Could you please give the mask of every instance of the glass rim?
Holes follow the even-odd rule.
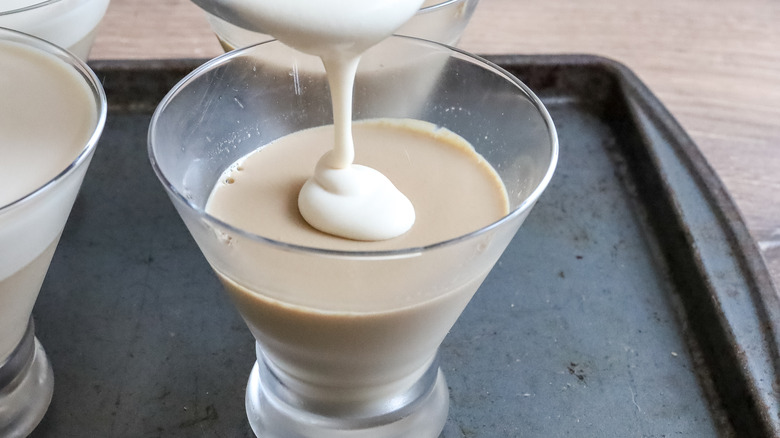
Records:
[[[392,35],[390,39],[403,39],[429,45],[448,52],[450,56],[456,55],[499,75],[522,91],[540,114],[545,124],[550,142],[550,161],[543,177],[531,193],[517,206],[501,218],[476,230],[451,238],[420,246],[381,250],[339,250],[295,244],[273,239],[241,229],[210,214],[190,200],[172,184],[161,169],[155,156],[155,143],[153,137],[161,114],[178,93],[194,80],[203,74],[264,45],[281,44],[276,40],[266,41],[228,52],[206,62],[181,79],[165,96],[158,105],[152,116],[147,137],[147,151],[153,170],[169,195],[208,222],[215,224],[229,232],[258,243],[263,243],[282,249],[334,257],[371,258],[401,258],[413,256],[438,248],[450,246],[482,235],[523,214],[536,202],[549,183],[557,165],[559,146],[557,134],[552,118],[540,99],[521,81],[501,67],[483,58],[460,49],[436,42],[403,35]]]
[[[0,206],[0,215],[17,207],[25,204],[38,197],[60,181],[72,173],[83,164],[95,149],[104,127],[107,115],[107,98],[104,90],[97,76],[87,64],[76,56],[54,44],[40,38],[15,30],[0,27],[0,42],[7,41],[21,44],[39,50],[64,62],[76,70],[92,92],[92,96],[96,105],[96,120],[92,132],[79,153],[64,169],[33,190],[17,198],[6,204]],[[47,0],[51,1],[61,1],[59,0]]]

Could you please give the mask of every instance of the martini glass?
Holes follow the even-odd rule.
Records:
[[[0,171],[13,175],[39,172],[43,165],[49,170],[42,173],[43,184],[0,202],[0,437],[23,437],[33,430],[48,409],[53,389],[52,369],[41,345],[35,337],[32,310],[52,257],[104,125],[107,107],[104,91],[93,72],[75,56],[43,40],[11,30],[0,29],[0,66],[27,65],[17,48],[25,48],[21,53],[35,54],[35,58],[47,61],[35,63],[37,81],[49,81],[57,75],[67,75],[74,80],[65,84],[82,86],[89,100],[70,100],[68,90],[55,89],[43,83],[17,85],[19,89],[29,93],[42,92],[48,99],[38,98],[27,101],[11,99],[4,93],[15,88],[4,86],[0,98],[4,105],[15,105],[19,117],[11,117],[11,123],[0,123],[3,127],[32,126],[45,133],[57,126],[63,128],[44,140],[38,137],[19,139],[16,129],[0,130],[0,139],[5,160],[18,150],[34,146],[41,157],[35,156],[14,167],[0,166]],[[70,111],[83,111],[83,118],[73,123],[85,123],[86,139],[74,136],[68,122],[60,122],[50,109],[64,106]],[[17,185],[26,184],[23,176],[13,182]],[[61,157],[55,162],[48,162],[47,157]],[[29,114],[41,115],[39,121]]]
[[[364,55],[355,83],[353,119],[404,118],[421,120],[450,129],[467,140],[497,170],[507,189],[511,212],[496,222],[466,234],[424,246],[387,251],[341,251],[296,245],[254,234],[211,216],[204,208],[211,191],[224,169],[251,151],[278,138],[300,130],[333,123],[325,71],[311,58],[273,41],[230,52],[204,64],[176,85],[159,105],[150,124],[148,148],[152,166],[178,212],[256,339],[256,360],[246,388],[246,407],[250,425],[260,437],[437,437],[442,429],[448,413],[448,390],[436,356],[439,345],[517,231],[550,180],[557,161],[558,145],[553,123],[539,99],[520,81],[491,63],[464,52],[433,42],[398,36],[380,43]]]
[[[86,60],[92,46],[97,28],[107,9],[110,0],[3,0],[0,10],[0,27],[4,27],[33,35],[51,42],[70,51],[81,59]]]

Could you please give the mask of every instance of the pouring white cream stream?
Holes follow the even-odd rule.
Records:
[[[356,240],[383,240],[399,236],[410,229],[416,217],[411,203],[383,174],[373,169],[353,163],[355,154],[351,130],[353,84],[361,54],[390,35],[414,15],[424,0],[220,0],[220,4],[241,16],[242,20],[271,35],[296,50],[320,57],[325,67],[331,92],[335,133],[334,148],[320,159],[311,178],[304,185],[298,197],[299,212],[311,226],[327,233]]]

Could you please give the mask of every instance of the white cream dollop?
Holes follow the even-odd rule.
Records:
[[[334,115],[335,143],[333,149],[320,160],[311,179],[304,186],[298,198],[299,210],[306,221],[317,230],[338,236],[358,240],[383,240],[399,236],[409,230],[414,222],[415,217],[413,205],[389,180],[376,170],[353,164],[354,150],[351,131],[352,113],[352,89],[361,53],[395,32],[418,11],[424,0],[217,0],[219,6],[232,11],[232,16],[239,17],[243,25],[251,29],[260,29],[297,50],[320,57],[325,67],[330,87]]]
[[[329,152],[319,160],[313,177],[306,181],[299,194],[298,205],[300,213],[311,226],[323,232],[355,240],[371,241],[384,240],[399,236],[409,230],[415,221],[415,211],[409,199],[400,192],[387,177],[378,171],[369,167],[355,164],[342,168],[334,168],[329,165]]]

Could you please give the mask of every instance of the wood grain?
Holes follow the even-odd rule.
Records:
[[[482,0],[460,44],[467,51],[484,54],[590,53],[608,57],[626,64],[653,90],[696,142],[735,200],[766,260],[776,284],[780,285],[780,24],[780,2],[773,0],[625,0],[618,2],[603,0],[556,0],[540,2],[517,0]],[[222,52],[202,12],[188,0],[112,0],[92,52],[92,59],[145,59],[214,57]]]

